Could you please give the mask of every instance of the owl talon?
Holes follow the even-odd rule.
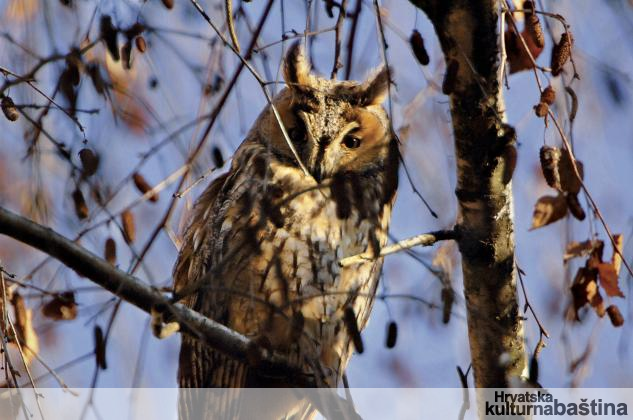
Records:
[[[162,311],[159,311],[155,308],[151,308],[151,322],[152,332],[154,336],[160,339],[164,339],[167,338],[180,330],[180,326],[179,323],[174,321],[165,323],[164,320]]]

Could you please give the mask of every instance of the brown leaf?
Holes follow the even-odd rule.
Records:
[[[577,194],[567,194],[566,199],[570,213],[577,219],[581,221],[585,219],[586,215],[584,210],[579,202]]]
[[[136,172],[133,175],[133,180],[136,187],[143,195],[147,193],[152,190],[152,188],[143,176],[140,173]],[[159,197],[157,193],[154,192],[148,196],[148,200],[152,202],[157,202]]]
[[[610,305],[607,309],[607,313],[613,326],[615,327],[619,327],[623,325],[624,321],[623,317],[619,309],[616,305]]]
[[[121,217],[122,226],[123,230],[123,234],[125,241],[129,244],[133,243],[135,239],[136,234],[135,229],[135,225],[133,213],[128,209],[127,209],[122,212]]]
[[[599,263],[597,268],[599,273],[600,284],[608,296],[613,297],[615,296],[624,297],[623,293],[620,289],[618,283],[618,274],[614,267],[611,263]]]
[[[505,31],[505,39],[506,51],[510,72],[512,74],[525,70],[533,69],[533,64],[529,54],[526,50],[524,45],[519,36],[512,27]],[[543,50],[543,48],[537,46],[532,36],[525,29],[521,34],[533,58],[536,60]]]
[[[573,299],[575,315],[577,320],[579,320],[578,311],[580,309],[589,303],[600,317],[604,316],[605,312],[603,300],[600,294],[596,278],[596,270],[589,269],[585,267],[580,267],[577,273],[571,288]]]
[[[34,356],[39,350],[39,341],[34,329],[32,321],[32,309],[27,309],[23,298],[19,293],[15,292],[10,300],[13,307],[15,318],[14,326],[16,331],[16,337],[21,347],[26,364],[30,363]]]
[[[115,241],[111,238],[108,238],[105,242],[105,246],[104,255],[105,259],[112,265],[116,265],[116,245]]]
[[[75,302],[75,297],[73,292],[66,292],[57,295],[51,300],[44,304],[42,311],[43,315],[54,320],[74,320],[77,316],[77,306]]]
[[[582,242],[578,242],[572,241],[566,245],[565,253],[563,258],[565,263],[566,262],[573,258],[580,257],[588,255],[593,251],[600,241],[594,240],[587,240]]]
[[[571,157],[569,153],[566,149],[561,149],[561,157],[558,168],[562,191],[572,194],[579,194],[581,187],[581,181],[584,177],[584,167],[581,161],[576,160],[576,164],[580,176],[580,180],[576,175]]]
[[[555,222],[566,216],[567,212],[567,203],[564,195],[560,194],[557,196],[544,196],[539,198],[535,206],[533,214],[531,230],[539,228]]]
[[[620,234],[613,235],[613,239],[616,244],[616,249],[620,252],[618,253],[614,248],[611,259],[611,263],[614,268],[617,275],[619,275],[621,267],[622,262],[622,258],[620,254],[623,252],[623,236],[624,235]]]

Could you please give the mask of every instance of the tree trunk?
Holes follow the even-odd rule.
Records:
[[[515,137],[514,129],[505,123],[501,73],[499,69],[499,3],[495,0],[409,0],[425,12],[435,27],[447,63],[447,72],[443,85],[444,94],[449,94],[457,160],[457,181],[456,194],[459,204],[459,216],[456,227],[460,237],[458,241],[461,254],[471,354],[475,383],[478,388],[507,387],[511,377],[521,377],[527,365],[523,339],[522,323],[519,315],[514,264],[514,241],[511,178],[516,160]]]

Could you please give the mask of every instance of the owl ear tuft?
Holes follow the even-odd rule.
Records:
[[[310,78],[310,65],[305,56],[301,41],[297,41],[291,45],[286,54],[283,71],[285,80],[288,86],[294,89],[301,86],[309,86]]]
[[[360,103],[364,106],[378,105],[382,103],[388,95],[390,80],[390,69],[386,66],[382,66],[371,75],[361,86],[360,99]]]

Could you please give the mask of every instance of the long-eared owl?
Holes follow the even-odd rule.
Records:
[[[344,317],[351,309],[361,330],[366,324],[376,291],[382,265],[380,257],[342,269],[337,262],[342,258],[368,251],[377,254],[385,242],[398,182],[398,147],[388,117],[382,106],[390,82],[387,68],[376,71],[364,82],[326,80],[312,74],[300,43],[296,43],[288,50],[283,69],[286,86],[272,101],[293,145],[291,149],[271,105],[265,108],[234,155],[229,172],[214,180],[196,202],[174,270],[175,290],[185,304],[207,316],[285,355],[322,386],[337,387],[354,347]],[[180,387],[283,387],[287,378],[262,373],[253,365],[232,359],[192,338],[183,335],[178,374]]]

